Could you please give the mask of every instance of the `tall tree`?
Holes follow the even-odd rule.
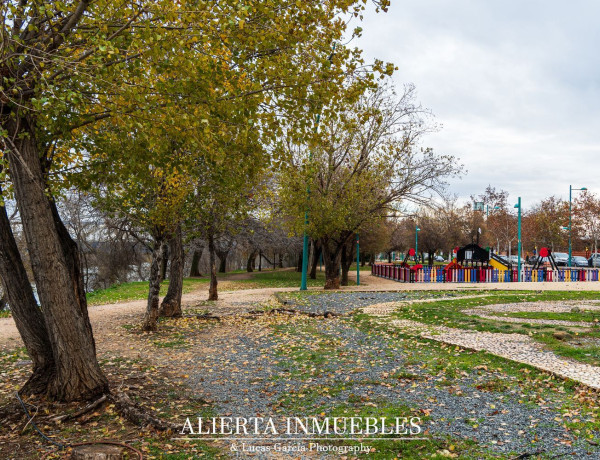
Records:
[[[460,169],[453,157],[435,154],[431,149],[420,149],[416,144],[431,127],[424,123],[428,113],[414,102],[414,86],[406,86],[403,94],[399,96],[385,86],[369,89],[361,95],[362,87],[349,84],[339,99],[340,104],[333,104],[324,111],[324,121],[320,126],[320,133],[315,135],[309,149],[291,143],[287,150],[289,161],[283,171],[280,186],[280,196],[288,214],[293,217],[294,228],[300,233],[305,229],[304,211],[308,210],[310,218],[306,231],[313,238],[320,240],[326,267],[326,289],[337,289],[339,285],[339,270],[343,249],[354,237],[357,230],[368,222],[380,222],[401,200],[423,202],[433,193],[442,193],[445,176],[456,174]]]

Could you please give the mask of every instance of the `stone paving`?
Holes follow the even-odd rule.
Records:
[[[548,350],[528,336],[521,334],[511,334],[471,331],[462,329],[431,325],[409,320],[392,320],[390,324],[422,337],[478,351],[485,351],[498,356],[518,362],[530,365],[553,374],[580,382],[594,389],[600,389],[600,367],[595,366],[560,357]],[[594,306],[586,302],[537,303],[492,305],[476,309],[465,310],[464,313],[476,315],[495,320],[525,323],[534,323],[558,325],[583,326],[589,326],[593,323],[552,320],[537,320],[520,318],[500,317],[485,314],[481,311],[499,311],[503,312],[532,311],[569,312],[575,306],[590,310],[600,309],[597,301]],[[385,317],[402,305],[396,302],[386,302],[365,307],[361,310],[369,315]]]
[[[490,312],[509,314],[508,313],[533,312],[566,313],[574,312],[573,309],[593,311],[600,311],[600,306],[598,301],[566,301],[564,302],[528,302],[513,304],[498,304],[462,310],[463,314],[474,315],[486,319],[498,321],[515,323],[542,324],[558,326],[591,327],[595,326],[595,323],[591,322],[561,320],[545,319],[521,318],[506,316],[501,316],[489,314]]]
[[[477,307],[477,310],[485,310],[503,313],[512,312],[540,312],[563,313],[572,312],[574,308],[578,308],[581,310],[600,310],[600,301],[587,300],[585,301],[563,301],[559,302],[555,301],[535,302],[526,302],[507,304],[497,304]],[[469,310],[465,310],[462,312],[466,312]]]
[[[552,352],[544,349],[542,345],[525,335],[470,331],[440,326],[433,326],[409,320],[392,320],[391,324],[426,338],[478,351],[485,351],[498,356],[518,362],[530,365],[553,374],[580,382],[594,389],[600,389],[600,367],[590,365],[559,357]]]
[[[589,322],[570,321],[564,320],[541,319],[527,318],[521,318],[506,316],[498,316],[486,314],[485,310],[474,309],[470,310],[463,310],[462,313],[473,315],[486,319],[497,321],[527,324],[539,324],[559,326],[589,327],[595,326],[595,323]]]

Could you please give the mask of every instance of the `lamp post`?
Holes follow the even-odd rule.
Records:
[[[486,204],[486,221],[489,216],[489,205]],[[495,206],[491,209],[496,210],[501,208],[499,206]]]
[[[522,245],[521,236],[521,218],[522,210],[521,201],[521,197],[518,197],[518,203],[514,207],[518,209],[518,252],[517,256],[518,264],[517,263],[518,269],[518,278],[517,276],[518,281],[521,281],[521,250]]]
[[[301,285],[300,290],[307,290],[307,279],[309,244],[309,238],[307,233],[307,229],[309,224],[309,213],[307,208],[305,212],[305,218],[304,235],[303,242],[302,265],[302,272]],[[333,58],[335,51],[337,45],[333,42],[332,52],[328,59],[330,66],[333,62]],[[316,116],[316,121],[314,131],[317,134],[320,120],[320,112]],[[310,186],[307,186],[307,195],[310,200]],[[309,162],[313,161],[312,160],[312,150],[309,154]]]
[[[360,285],[360,256],[359,235],[360,234],[356,233],[356,263],[357,265],[356,270],[356,274],[357,282],[356,280],[357,285]]]
[[[309,222],[309,212],[307,208],[305,212],[305,222],[303,240],[302,265],[302,270],[301,285],[300,290],[307,290],[307,276],[308,264],[309,242],[309,237],[307,233]],[[315,134],[317,132],[320,120],[320,114],[316,114],[316,121],[314,129]],[[307,195],[310,200],[310,185],[307,185]],[[312,150],[309,154],[309,162],[313,161],[312,160]]]
[[[572,264],[572,191],[584,191],[588,189],[586,187],[578,188],[573,188],[571,184],[569,187],[569,223],[568,227],[569,233],[569,251],[568,262],[569,268]]]
[[[415,249],[416,263],[418,263],[418,241],[418,232],[421,230],[416,224],[415,229]]]

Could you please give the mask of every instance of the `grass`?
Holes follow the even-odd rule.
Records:
[[[148,281],[141,281],[139,282],[132,282],[115,285],[109,288],[93,291],[87,294],[88,303],[91,305],[97,305],[144,299],[148,296]],[[183,293],[187,293],[195,290],[207,284],[207,280],[194,278],[185,278],[183,284]],[[162,283],[161,290],[163,296],[167,291],[169,282],[166,280]]]
[[[254,272],[251,279],[243,280],[238,280],[242,283],[250,285],[257,288],[282,287],[299,287],[301,282],[301,273],[293,270],[285,270],[287,271]],[[321,272],[317,271],[315,280],[308,278],[307,283],[308,287],[322,287],[325,283],[325,271]],[[348,285],[356,285],[355,281],[350,281]]]
[[[301,282],[301,273],[290,270],[253,272],[249,274],[251,278],[229,280],[228,276],[239,272],[230,272],[226,274],[220,274],[219,287],[220,291],[230,291],[244,289],[273,288],[286,287],[299,287]],[[148,292],[148,281],[124,283],[88,293],[87,297],[89,305],[96,305],[146,299]],[[183,293],[188,293],[198,289],[208,289],[209,278],[184,278]],[[317,271],[316,279],[308,279],[306,284],[310,287],[322,287],[325,282],[325,273]],[[166,279],[161,285],[161,295],[165,295],[169,283]],[[355,281],[350,281],[348,285],[356,285]],[[242,271],[238,273],[247,273]]]
[[[310,382],[317,378],[329,377],[318,385],[303,385],[300,393],[289,393],[281,395],[278,411],[285,413],[323,413],[330,417],[385,417],[389,420],[400,417],[420,416],[423,430],[427,430],[429,414],[399,398],[370,397],[370,387],[378,385],[420,385],[434,382],[441,391],[456,392],[458,388],[466,383],[482,392],[497,393],[517,398],[519,403],[527,407],[551,406],[557,411],[552,413],[553,420],[567,413],[576,413],[577,417],[564,418],[564,425],[568,424],[575,437],[597,442],[600,411],[593,392],[586,396],[575,382],[558,378],[529,366],[501,358],[485,352],[475,352],[402,333],[398,329],[367,315],[359,313],[341,320],[371,337],[379,337],[381,344],[371,358],[365,356],[360,365],[366,368],[376,364],[377,357],[386,356],[389,349],[404,356],[402,367],[386,376],[379,374],[376,380],[363,380],[351,371],[356,365],[356,357],[336,334],[315,326],[317,320],[311,319],[298,320],[292,324],[278,324],[272,326],[274,333],[282,340],[278,355],[288,358],[279,363],[291,371],[290,377]],[[424,431],[427,441],[396,441],[369,437],[360,441],[372,447],[370,454],[357,454],[358,457],[419,459],[424,458],[447,458],[450,451],[456,458],[475,459],[515,457],[518,452],[496,453],[472,440],[461,439],[441,433],[431,436]],[[468,423],[475,429],[481,421],[473,417]],[[345,372],[340,373],[328,368],[335,363]],[[360,445],[357,441],[347,440],[343,445]],[[365,341],[364,347],[368,347],[370,341]],[[335,440],[327,443],[335,446]],[[436,423],[444,422],[433,418]]]
[[[562,320],[566,321],[583,322],[596,322],[600,321],[600,311],[586,311],[584,310],[580,312],[564,312],[560,313],[554,312],[509,312],[505,313],[495,312],[490,312],[491,315],[496,316],[508,316],[517,318],[532,319]]]
[[[6,318],[11,316],[10,311],[8,310],[1,310],[0,313],[0,318]]]
[[[568,319],[582,322],[581,315],[585,312],[564,314],[539,312],[507,313],[512,317],[523,317],[523,323],[509,323],[473,316],[462,313],[464,309],[496,304],[509,304],[513,303],[566,300],[595,300],[600,299],[600,292],[579,292],[561,291],[531,292],[523,291],[510,293],[501,292],[497,293],[488,292],[486,296],[480,298],[444,300],[426,303],[415,303],[401,308],[392,316],[406,319],[410,319],[424,323],[479,331],[524,334],[541,343],[558,355],[593,365],[600,365],[600,357],[599,348],[594,346],[586,347],[578,346],[574,343],[557,340],[553,335],[555,331],[565,331],[580,339],[600,337],[599,333],[592,328],[568,327],[539,324],[528,324],[527,319],[539,318],[552,319]]]

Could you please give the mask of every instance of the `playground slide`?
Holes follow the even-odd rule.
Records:
[[[490,255],[489,264],[494,268],[500,270],[508,270],[509,268],[503,260],[493,254]]]

